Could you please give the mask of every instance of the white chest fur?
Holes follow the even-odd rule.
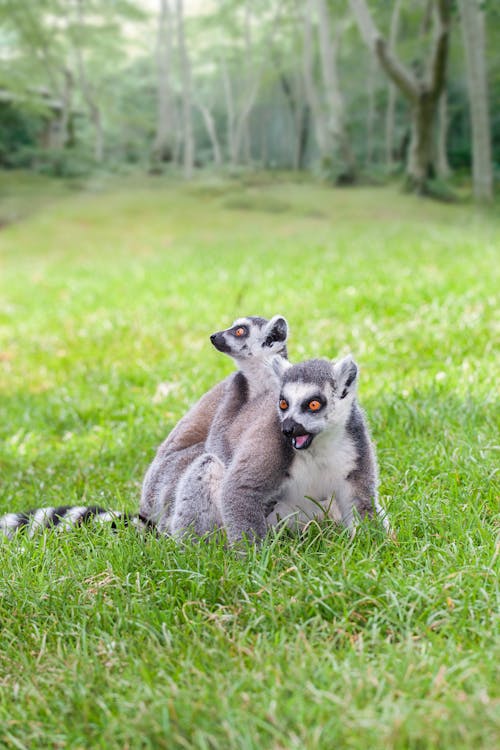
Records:
[[[294,458],[288,476],[280,490],[279,501],[268,518],[268,523],[272,525],[285,518],[289,519],[288,524],[292,526],[297,524],[302,525],[314,518],[320,519],[326,516],[338,521],[342,519],[336,499],[342,496],[347,487],[346,477],[356,466],[356,450],[350,438],[343,429],[341,432],[324,433],[317,436],[308,450],[294,452]]]

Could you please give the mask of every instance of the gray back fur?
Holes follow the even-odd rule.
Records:
[[[140,507],[140,513],[156,524],[160,532],[170,530],[173,504],[179,483],[186,473],[194,465],[195,473],[198,467],[197,460],[206,452],[206,441],[214,422],[232,422],[239,410],[249,401],[267,390],[269,382],[269,362],[274,356],[287,357],[286,343],[288,334],[288,324],[282,316],[276,315],[270,320],[256,316],[237,319],[229,328],[214,334],[210,337],[215,348],[233,358],[239,368],[238,372],[232,374],[209,391],[200,400],[177,425],[162,444],[146,474],[143,484]],[[203,462],[204,470],[208,467]]]

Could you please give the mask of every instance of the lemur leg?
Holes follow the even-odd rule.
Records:
[[[170,528],[172,535],[179,536],[190,534],[201,536],[221,527],[222,521],[219,509],[219,496],[225,468],[221,461],[213,454],[205,453],[192,463],[181,478],[176,492]]]
[[[365,518],[379,518],[387,532],[391,530],[389,521],[387,515],[378,502],[376,494],[372,494],[368,491],[362,492],[359,487],[347,485],[336,492],[336,499],[341,515],[343,524],[350,530],[351,534],[355,534],[355,529],[359,521]]]

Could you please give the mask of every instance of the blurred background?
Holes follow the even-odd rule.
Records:
[[[2,193],[21,171],[77,180],[99,173],[169,174],[189,179],[203,170],[233,175],[248,170],[294,171],[314,174],[336,185],[377,184],[398,178],[408,190],[444,199],[473,194],[478,201],[490,201],[500,161],[500,2],[494,0],[207,0],[0,0],[0,162]]]

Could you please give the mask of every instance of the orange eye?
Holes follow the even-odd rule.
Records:
[[[285,399],[281,399],[279,403],[279,406],[282,411],[288,409],[288,403]]]
[[[312,400],[308,405],[309,410],[314,412],[318,411],[321,407],[321,403],[317,400]]]
[[[244,335],[245,333],[245,329],[242,327],[240,327],[236,329],[235,334],[238,337],[240,337]]]

